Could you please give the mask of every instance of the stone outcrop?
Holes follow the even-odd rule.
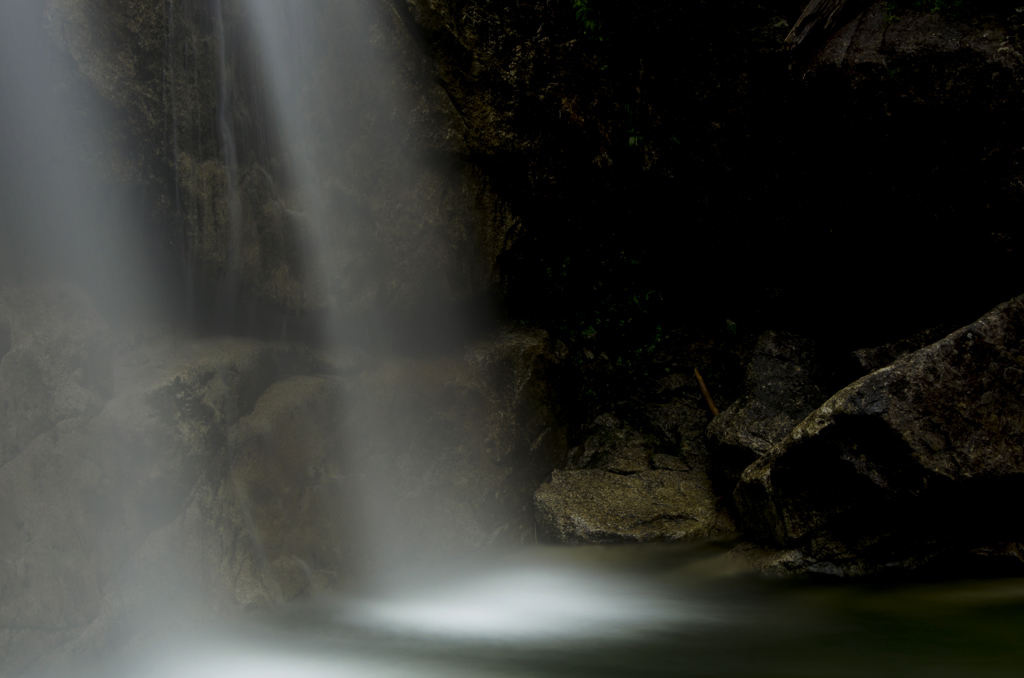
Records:
[[[983,86],[990,89],[986,94],[994,94],[1019,77],[1020,57],[1005,24],[995,20],[1005,18],[992,15],[979,22],[962,22],[950,19],[948,13],[934,12],[895,11],[884,2],[861,2],[856,11],[845,16],[846,20],[824,35],[811,65],[811,69],[844,66],[854,68],[887,68],[891,71],[910,61],[944,54],[955,62],[949,70],[953,80],[943,83],[944,92],[934,91],[930,95],[950,99],[957,99],[966,93],[964,89],[983,85],[972,71],[980,66],[993,69],[1000,75],[990,76]],[[914,84],[924,85],[926,81],[921,80]]]
[[[46,364],[33,386],[36,400],[12,396],[11,403],[39,402],[39,408],[5,409],[7,429],[22,435],[0,472],[0,672],[15,676],[27,668],[67,665],[132,637],[156,608],[164,620],[239,613],[341,586],[357,572],[534,539],[530,496],[551,468],[566,464],[565,432],[553,390],[560,359],[542,331],[503,332],[474,344],[463,355],[373,360],[358,350],[344,347],[314,351],[301,345],[232,338],[185,340],[167,334],[143,341],[112,342],[121,348],[114,357],[106,328],[80,290],[58,288],[3,290],[2,375],[21,374],[10,366]],[[15,395],[30,382],[0,380],[6,391]],[[89,398],[67,399],[76,389],[94,389]],[[61,409],[62,398],[89,407]]]
[[[534,508],[538,540],[570,544],[581,544],[668,541],[693,541],[731,533],[735,529],[731,520],[724,511],[704,469],[704,459],[690,464],[690,458],[668,453],[678,441],[651,433],[643,433],[608,412],[594,419],[584,444],[570,451],[568,470],[554,470],[549,480],[534,493]],[[675,419],[675,429],[688,428],[683,420]],[[702,419],[693,418],[689,423],[703,426]],[[663,411],[660,421],[667,422],[668,418]]]
[[[787,436],[792,429],[826,399],[823,369],[818,349],[812,341],[793,334],[768,331],[759,338],[747,368],[745,392],[742,397],[719,414],[708,427],[710,466],[726,491],[731,492],[744,469]]]
[[[835,394],[770,451],[745,470],[734,495],[743,531],[754,540],[774,548],[799,549],[820,570],[851,575],[956,562],[970,554],[982,559],[985,553],[1014,554],[1004,546],[1024,540],[1014,502],[1024,486],[1024,299],[1019,296],[950,335],[860,379]]]
[[[703,474],[666,470],[647,470],[625,475],[593,469],[576,471],[554,471],[551,480],[537,491],[535,499],[538,538],[565,544],[589,544],[670,541],[695,541],[729,534],[735,530],[731,520],[721,509],[708,480]]]
[[[41,431],[0,469],[5,550],[0,558],[0,625],[7,649],[0,661],[5,673],[14,673],[53,649],[86,638],[111,638],[111,624],[125,624],[145,600],[203,601],[208,610],[231,609],[285,599],[295,588],[281,588],[271,566],[279,556],[309,556],[291,542],[283,553],[264,549],[245,504],[245,476],[232,480],[258,445],[244,424],[256,415],[285,432],[284,423],[273,416],[274,384],[287,375],[324,372],[326,363],[301,350],[246,340],[205,341],[178,346],[170,338],[118,357],[113,364],[112,396],[104,405]],[[267,510],[284,512],[303,499],[301,490],[264,475],[272,490],[263,492]],[[313,439],[332,419],[312,419],[314,408],[290,422]],[[74,349],[76,332],[46,337],[54,344]],[[316,392],[317,407],[330,409],[331,398]],[[60,313],[67,309],[39,306],[35,313]],[[323,557],[318,565],[328,571],[340,566]],[[309,445],[307,455],[322,451],[324,436],[319,446]],[[159,565],[166,577],[158,576],[148,565]],[[182,526],[192,511],[192,530]],[[277,463],[301,464],[302,457]]]
[[[113,351],[106,323],[96,312],[83,292],[75,288],[54,285],[38,288],[0,288],[0,467],[18,455],[35,437],[60,425],[66,428],[96,415],[113,394]]]
[[[882,300],[856,304],[857,284],[836,280],[839,304],[815,303],[800,272],[810,264],[812,276],[858,261],[878,238],[857,235],[879,210],[912,211],[884,234],[895,272],[911,285],[927,277],[915,262],[1010,258],[994,272],[1013,270],[1019,236],[1011,225],[1022,201],[1019,124],[1021,70],[1018,28],[1004,16],[964,23],[940,14],[886,13],[887,2],[873,3],[790,70],[779,46],[799,12],[790,4],[676,6],[644,1],[629,8],[603,0],[586,3],[604,28],[587,29],[567,6],[531,1],[506,8],[484,0],[461,3],[381,0],[360,13],[337,3],[311,2],[310,44],[329,45],[301,85],[321,94],[310,106],[307,123],[335,120],[342,126],[302,151],[321,169],[318,190],[331,217],[315,253],[332,263],[319,278],[306,252],[313,219],[290,182],[284,141],[266,123],[273,118],[245,3],[56,0],[35,11],[45,28],[63,98],[45,102],[91,122],[60,128],[83,145],[55,149],[58,166],[69,152],[89,159],[70,175],[104,177],[97,187],[144,205],[126,230],[152,238],[175,275],[183,269],[205,301],[230,291],[275,319],[342,308],[357,315],[392,314],[419,319],[499,293],[527,307],[532,317],[560,318],[568,295],[596,291],[578,278],[623,278],[600,264],[612,254],[642,261],[654,289],[680,309],[722,303],[742,311],[772,307],[796,315],[806,301],[818,307],[805,323],[866,328],[882,313],[924,315],[950,303],[945,289],[910,310]],[[676,209],[680,195],[687,196],[691,252],[726,252],[739,275],[720,276],[721,261],[705,254],[688,262],[693,278],[716,279],[717,295],[693,295],[658,228],[636,228]],[[994,228],[963,229],[956,239],[930,237],[957,230],[962,214],[981,214]],[[818,227],[830,214],[852,210],[857,227]],[[564,297],[547,276],[571,258]],[[786,210],[772,210],[772,227],[754,226],[780,195],[788,196]],[[238,157],[229,162],[222,125],[232,128]],[[773,276],[765,290],[751,290],[746,279]],[[199,304],[212,325],[219,314]],[[583,241],[607,244],[584,252]],[[802,258],[810,242],[819,256]],[[607,307],[623,301],[596,298]]]

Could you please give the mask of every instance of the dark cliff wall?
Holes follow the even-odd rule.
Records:
[[[30,207],[46,197],[25,187],[25,165],[53,184],[62,178],[42,165],[52,154],[68,176],[84,174],[126,214],[93,211],[101,250],[129,241],[135,249],[105,275],[107,289],[151,271],[156,260],[181,308],[217,330],[304,334],[318,324],[299,320],[339,313],[379,338],[441,327],[497,296],[507,317],[542,324],[569,343],[592,339],[615,359],[649,349],[667,328],[728,317],[745,326],[779,326],[868,344],[960,314],[968,317],[1015,293],[1022,183],[1020,15],[994,4],[988,14],[948,17],[870,4],[845,27],[794,54],[782,43],[803,2],[526,2],[383,0],[358,11],[350,3],[309,2],[318,62],[305,85],[319,93],[308,114],[334,131],[320,143],[331,235],[322,257],[332,265],[322,279],[312,274],[302,244],[304,226],[253,37],[244,29],[247,6],[235,0],[163,2],[62,0],[29,9],[46,45],[33,47],[60,84],[35,103],[63,113],[37,122],[36,138],[58,127],[71,142],[44,154],[15,131],[32,109],[5,99],[3,148],[24,163],[5,162],[5,275],[17,278],[18,262],[37,262],[50,240],[69,243],[55,270],[85,269],[68,229],[50,224],[48,237],[26,236]],[[62,212],[35,220],[62,223],[80,219],[73,194]],[[231,236],[232,194],[237,195],[238,234]],[[234,136],[232,163],[225,128]],[[7,70],[7,87],[20,86]]]
[[[885,3],[873,3],[840,32],[798,52],[783,50],[783,40],[804,2],[611,3],[598,0],[571,3],[409,2],[405,4],[436,64],[436,74],[466,124],[469,152],[494,178],[500,195],[507,196],[523,225],[502,263],[508,306],[516,316],[534,318],[571,338],[596,328],[598,338],[643,325],[643,311],[656,310],[665,326],[729,316],[743,325],[776,325],[866,344],[961,314],[965,319],[1016,293],[1020,235],[1022,127],[1016,121],[1022,102],[1018,16],[1008,7],[994,13],[953,17],[902,10],[895,16]]]
[[[342,317],[343,333],[371,335],[366,342],[414,331],[442,334],[468,309],[481,308],[496,286],[495,262],[513,220],[506,205],[495,198],[488,176],[469,161],[447,94],[430,78],[427,58],[391,5],[321,2],[279,8],[303,38],[296,47],[307,65],[288,92],[304,97],[297,107],[317,133],[312,142],[285,138],[265,58],[270,58],[253,29],[253,6],[236,0],[155,2],[63,0],[45,5],[21,2],[7,24],[13,34],[30,27],[31,36],[8,42],[3,62],[5,178],[4,247],[7,280],[38,274],[46,259],[65,259],[46,273],[89,283],[90,268],[110,268],[102,256],[54,245],[72,234],[103,232],[96,250],[111,253],[107,260],[136,260],[138,271],[119,271],[108,284],[90,286],[114,307],[122,301],[112,290],[134,288],[160,264],[159,290],[178,313],[212,330],[310,337],[322,333],[324,316]],[[130,205],[130,215],[96,207],[92,220],[106,226],[83,229],[84,195],[65,195],[58,211],[41,209],[48,188],[84,179],[91,185],[80,192],[90,196],[107,191],[106,205]],[[322,223],[314,224],[292,158],[307,157],[316,168]],[[126,256],[116,245],[127,240],[146,243]],[[310,253],[312,230],[319,230],[316,252]],[[25,236],[42,224],[48,235]],[[24,140],[25,121],[32,121],[31,136]],[[48,144],[47,136],[73,142]]]

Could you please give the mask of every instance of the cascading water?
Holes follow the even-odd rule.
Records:
[[[345,261],[327,261],[328,229],[341,230],[350,225],[338,223],[340,214],[329,214],[322,186],[330,172],[324,165],[323,152],[318,140],[323,136],[336,136],[336,131],[322,121],[318,130],[313,119],[316,108],[324,111],[325,101],[315,101],[319,88],[316,83],[317,65],[314,47],[317,43],[317,18],[309,4],[282,3],[253,1],[246,4],[249,29],[256,36],[258,67],[268,83],[269,102],[282,139],[282,153],[292,189],[289,203],[281,206],[298,227],[301,257],[310,274],[310,284],[322,291],[331,306],[336,305],[336,295],[327,276],[328,267],[344,267]],[[337,328],[328,332],[336,342]]]
[[[81,79],[60,78],[62,56],[48,48],[53,40],[62,41],[65,50],[76,50],[79,25],[65,23],[55,37],[56,26],[47,27],[33,4],[17,0],[0,6],[0,60],[4,67],[0,75],[0,124],[5,129],[0,142],[0,227],[3,237],[0,247],[0,282],[22,282],[67,276],[79,279],[109,314],[120,317],[141,311],[161,296],[153,281],[165,272],[156,232],[145,227],[147,200],[143,187],[130,179],[115,187],[108,179],[112,168],[103,164],[113,158],[117,170],[129,176],[141,170],[125,156],[127,149],[105,138],[103,107]]]
[[[239,193],[239,169],[237,148],[232,117],[232,99],[230,88],[235,76],[229,70],[226,55],[226,38],[224,25],[223,2],[216,0],[215,4],[215,23],[217,31],[219,52],[217,61],[218,78],[217,128],[222,142],[225,178],[227,235],[226,252],[226,269],[217,295],[219,315],[226,320],[226,329],[234,325],[234,315],[237,311],[241,250],[241,199]]]
[[[91,59],[97,44],[73,2],[60,4],[59,38],[47,37],[34,0],[7,0],[0,9],[0,284],[61,275],[84,287],[112,317],[148,309],[160,295],[186,297],[205,331],[254,331],[252,298],[273,299],[273,339],[290,336],[289,319],[320,314],[319,349],[230,338],[204,342],[177,335],[144,345],[119,337],[114,383],[125,392],[100,408],[76,410],[90,364],[72,364],[74,379],[56,388],[72,414],[0,463],[0,655],[29,647],[19,675],[164,677],[481,676],[1015,675],[1023,658],[1015,635],[1024,623],[1019,581],[882,589],[791,586],[719,576],[726,567],[717,544],[659,549],[535,548],[522,505],[538,478],[517,472],[514,445],[532,452],[557,435],[551,426],[524,436],[508,402],[527,391],[519,362],[530,344],[518,337],[497,357],[481,348],[433,355],[420,344],[437,329],[380,320],[379,309],[439,324],[460,322],[455,312],[432,313],[431,294],[459,287],[454,244],[404,202],[417,195],[454,194],[429,155],[404,149],[414,105],[391,87],[397,68],[369,48],[385,39],[373,31],[370,7],[357,2],[252,0],[166,1],[150,16],[163,17],[162,129],[169,175],[166,210],[179,222],[165,232],[153,227],[142,162],[124,161],[136,190],[113,191],[96,177],[115,123],[95,92],[113,86]],[[167,292],[152,263],[173,258],[138,233],[180,233],[184,288]],[[0,360],[31,335],[0,316]],[[73,521],[53,538],[34,527],[56,516]],[[481,370],[498,365],[499,385],[481,384]],[[35,664],[43,646],[65,662]],[[86,76],[60,79],[70,58]],[[56,591],[50,598],[30,587],[35,580]],[[60,59],[44,46],[51,38],[63,46]],[[0,391],[14,369],[0,364]],[[75,586],[96,561],[94,581]],[[343,533],[333,522],[359,523]],[[396,239],[393,222],[410,231]]]

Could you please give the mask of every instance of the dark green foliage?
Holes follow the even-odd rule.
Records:
[[[594,37],[600,40],[599,33],[601,29],[601,24],[596,19],[595,13],[592,9],[588,0],[572,0],[572,3],[576,18],[584,34],[590,37]]]

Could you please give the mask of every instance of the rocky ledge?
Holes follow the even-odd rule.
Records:
[[[65,666],[130,641],[145,623],[245,613],[271,604],[343,586],[356,572],[535,539],[529,498],[547,473],[565,461],[565,433],[550,389],[560,360],[543,331],[500,331],[454,354],[413,358],[377,356],[342,346],[328,349],[234,337],[187,338],[168,331],[112,332],[80,288],[55,286],[0,288],[0,611],[0,675]]]
[[[538,540],[572,544],[587,544],[668,541],[694,541],[731,534],[736,530],[705,470],[704,459],[695,459],[692,450],[663,434],[643,433],[606,412],[595,420],[583,445],[570,451],[568,470],[554,470],[550,479],[533,495]],[[664,424],[670,418],[683,440],[695,437],[684,433],[694,428],[701,437],[705,419],[690,409],[677,407],[669,415],[661,411],[656,423]]]
[[[916,572],[931,576],[1024,574],[1024,538],[1015,503],[1024,490],[1024,295],[998,306],[975,322],[947,334],[939,327],[881,346],[841,356],[820,350],[806,338],[780,331],[762,334],[749,358],[744,392],[707,426],[701,417],[680,418],[674,425],[708,440],[700,459],[686,461],[655,425],[646,434],[606,413],[592,423],[584,444],[570,452],[570,468],[556,471],[534,496],[538,538],[569,544],[697,540],[728,535],[735,530],[720,494],[731,495],[738,527],[746,541],[726,556],[732,567],[777,575],[875,576]],[[850,372],[863,375],[826,398],[830,383]]]
[[[999,306],[975,322],[856,381],[835,394],[743,472],[734,496],[744,534],[762,545],[787,551],[788,570],[853,575],[926,567],[973,571],[973,567],[1024,572],[1019,543],[1024,539],[1015,502],[1024,488],[1024,295]]]

